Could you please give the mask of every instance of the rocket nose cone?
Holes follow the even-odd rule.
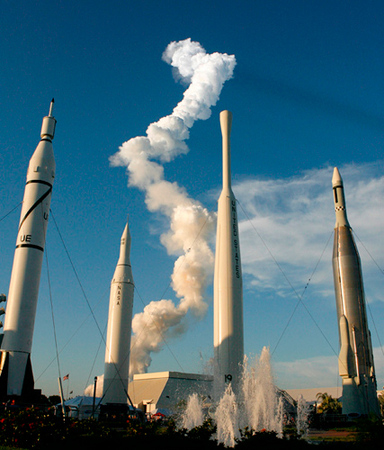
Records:
[[[122,234],[120,244],[120,251],[118,263],[121,264],[128,264],[130,259],[131,236],[130,233],[128,223],[127,223]]]
[[[343,185],[343,182],[339,171],[337,167],[335,167],[333,172],[332,183],[333,187]]]
[[[130,235],[128,223],[125,226],[124,230],[121,237],[121,244],[124,245],[128,242],[127,241],[130,237]]]

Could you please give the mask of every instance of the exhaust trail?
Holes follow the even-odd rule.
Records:
[[[209,55],[200,44],[189,39],[169,43],[161,58],[171,66],[175,80],[187,86],[182,99],[175,107],[172,113],[149,125],[145,135],[132,138],[122,144],[118,152],[110,157],[110,164],[114,167],[126,167],[128,178],[128,186],[137,188],[144,192],[146,205],[149,211],[163,214],[169,221],[169,228],[160,238],[161,242],[167,250],[168,254],[177,256],[172,276],[172,287],[180,300],[178,304],[166,299],[150,302],[141,313],[135,315],[132,321],[132,336],[130,373],[145,373],[151,363],[151,353],[160,351],[165,339],[179,335],[186,331],[188,324],[183,320],[189,311],[196,319],[204,317],[208,307],[204,297],[206,286],[213,269],[214,259],[209,243],[215,229],[216,215],[188,195],[185,189],[174,182],[167,181],[164,177],[164,164],[189,151],[186,141],[189,137],[189,131],[196,120],[207,120],[211,115],[211,107],[217,103],[224,83],[232,78],[236,61],[235,56],[216,52]]]

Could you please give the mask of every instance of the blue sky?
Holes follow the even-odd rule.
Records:
[[[383,271],[384,264],[383,157],[384,106],[383,9],[379,1],[290,1],[198,1],[108,1],[1,1],[0,27],[0,117],[1,219],[22,201],[27,164],[38,142],[42,117],[48,113],[50,98],[55,97],[56,132],[54,146],[57,169],[46,248],[62,375],[70,373],[69,388],[78,394],[103,371],[104,349],[99,331],[106,327],[110,282],[118,257],[120,237],[129,213],[132,242],[131,260],[136,288],[133,313],[138,314],[151,302],[166,299],[179,302],[169,282],[177,256],[168,253],[160,238],[171,227],[167,215],[147,210],[144,191],[128,184],[125,167],[111,167],[109,160],[126,140],[145,135],[149,125],[172,113],[188,86],[175,81],[170,65],[161,59],[169,43],[190,38],[208,52],[235,55],[234,77],[226,82],[208,120],[197,120],[189,131],[188,152],[162,164],[166,181],[173,182],[214,214],[221,184],[221,138],[218,115],[223,108],[233,111],[232,146],[233,189],[238,201],[244,283],[244,325],[246,353],[251,356],[270,346],[277,384],[283,388],[336,386],[342,384],[337,374],[338,336],[331,264],[334,218],[331,184],[333,166],[338,166],[344,181],[349,220],[355,232],[361,256],[379,388],[384,384],[383,326],[384,320]],[[188,313],[183,334],[168,337],[161,351],[153,355],[149,371],[173,370],[190,372],[203,371],[213,353],[212,276],[203,295],[209,310],[198,320]],[[32,356],[36,385],[48,394],[57,392],[58,367],[56,361],[46,263],[42,274]],[[0,221],[0,292],[8,291],[20,208]]]

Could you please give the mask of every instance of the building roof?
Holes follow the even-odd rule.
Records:
[[[84,406],[88,406],[93,405],[93,397],[87,396],[79,396],[72,398],[65,401],[64,404],[67,406],[78,406],[76,407]],[[96,396],[95,401],[95,405],[98,406],[101,400],[101,398]]]
[[[134,381],[139,380],[144,380],[148,379],[152,380],[157,379],[169,379],[173,378],[178,379],[183,379],[199,381],[213,381],[213,375],[197,374],[169,371],[163,371],[165,372],[160,372],[140,374],[136,374],[132,377]]]
[[[178,372],[158,372],[156,373],[138,374],[134,375],[133,380],[129,385],[128,389],[128,393],[133,404],[137,405],[144,404],[148,404],[153,405],[153,408],[172,408],[182,399],[187,399],[189,395],[196,391],[197,386],[199,391],[209,396],[213,377],[208,375],[194,374]]]
[[[340,399],[342,395],[342,386],[337,387],[324,387],[316,388],[294,389],[286,389],[286,391],[296,402],[301,394],[306,401],[307,402],[317,402],[317,394],[322,393],[320,394],[326,393],[336,399]]]

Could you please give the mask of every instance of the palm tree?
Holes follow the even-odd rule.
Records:
[[[336,399],[335,399],[330,395],[326,393],[318,393],[316,396],[318,403],[320,399],[322,401],[321,402],[317,409],[317,412],[321,414],[322,413],[338,414],[341,413],[342,406],[340,402]]]

